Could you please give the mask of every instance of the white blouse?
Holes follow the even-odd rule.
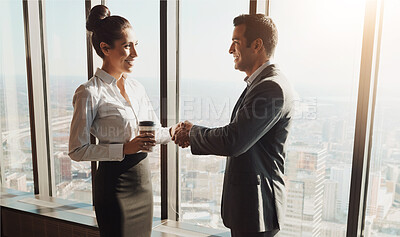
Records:
[[[73,101],[74,111],[70,129],[69,148],[69,156],[76,161],[120,161],[124,159],[123,150],[123,144],[131,140],[138,135],[138,127],[139,121],[154,121],[156,125],[156,131],[155,138],[157,144],[164,144],[172,140],[169,133],[169,128],[162,128],[152,106],[143,86],[137,81],[131,78],[124,78],[125,91],[131,103],[130,105],[121,94],[116,84],[117,80],[102,69],[97,69],[96,73],[90,80],[78,87],[74,94]],[[90,144],[90,134],[92,134],[99,140],[99,144]]]

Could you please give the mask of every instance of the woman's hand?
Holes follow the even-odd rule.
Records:
[[[169,132],[169,133],[171,137],[172,138],[173,138],[177,129],[180,128],[183,123],[184,122],[180,122],[170,127]]]
[[[126,154],[133,154],[138,152],[141,150],[148,150],[152,147],[156,145],[156,140],[155,142],[154,134],[150,133],[145,133],[137,136],[135,138],[128,142],[124,144],[123,149],[123,153]]]

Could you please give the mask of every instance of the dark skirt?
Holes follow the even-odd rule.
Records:
[[[149,167],[149,162],[147,158],[147,153],[139,153],[127,156],[120,162],[109,161],[105,162],[100,162],[95,178],[95,183],[94,202],[96,215],[101,237],[126,237],[130,236],[141,237],[151,237],[153,209],[153,200],[151,180],[151,175]]]

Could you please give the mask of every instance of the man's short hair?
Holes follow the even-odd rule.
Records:
[[[233,21],[234,26],[237,26],[243,24],[246,26],[244,35],[247,41],[247,47],[250,47],[251,43],[258,38],[262,39],[266,52],[267,56],[270,57],[274,54],[275,48],[277,44],[278,38],[278,34],[277,29],[274,23],[271,18],[266,16],[263,14],[244,14],[236,17]]]

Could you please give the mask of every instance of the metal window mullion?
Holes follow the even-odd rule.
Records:
[[[162,126],[166,126],[167,120],[167,90],[166,86],[167,76],[167,1],[160,0],[160,122]],[[167,151],[167,147],[161,144],[161,149],[160,160],[161,168],[160,172],[161,180],[161,219],[168,219],[168,165],[167,160],[168,156]]]
[[[365,176],[366,182],[365,180],[366,186],[366,190],[364,193],[364,197],[363,203],[367,203],[368,198],[368,194],[369,174],[371,158],[372,144],[373,140],[374,124],[377,92],[379,71],[380,61],[380,57],[382,37],[383,22],[384,10],[384,0],[381,0],[379,10],[379,19],[377,32],[376,43],[375,58],[374,56],[375,61],[374,76],[374,83],[372,91],[372,102],[370,128],[369,137],[370,137],[368,145],[367,157],[366,178]],[[362,211],[362,217],[361,230],[363,231],[365,227],[366,205],[364,205]]]
[[[86,35],[87,55],[87,66],[88,80],[92,77],[94,73],[93,64],[93,52],[91,44],[90,32],[86,31]],[[97,168],[97,162],[93,161],[91,163],[91,167],[92,187],[92,204],[94,204],[94,181]],[[85,3],[85,19],[86,20],[90,12],[91,6],[92,6],[91,1],[86,0]],[[95,139],[92,134],[90,137],[90,142],[91,144],[95,144]],[[85,25],[86,25],[86,21],[85,21]]]
[[[56,196],[55,175],[54,171],[53,140],[49,138],[52,133],[52,127],[50,124],[49,108],[51,108],[50,101],[52,101],[47,98],[50,98],[49,91],[50,91],[48,87],[50,85],[49,80],[47,63],[48,59],[47,42],[46,19],[45,14],[45,4],[43,0],[39,0],[39,12],[41,43],[42,62],[43,88],[44,93],[43,94],[44,98],[45,114],[46,136],[47,150],[47,162],[48,176],[49,196]]]
[[[167,38],[168,46],[168,74],[167,95],[169,99],[168,104],[167,125],[171,126],[175,124],[179,121],[179,108],[180,104],[179,87],[179,27],[180,1],[176,0],[168,3],[168,10],[167,14],[168,22],[168,40]],[[177,221],[179,220],[180,206],[180,190],[181,185],[180,181],[179,148],[173,143],[169,143],[168,148],[168,169],[172,172],[168,175],[169,183],[169,190],[171,191],[168,204],[169,218]]]
[[[178,34],[179,28],[178,24],[179,18],[179,1],[174,0],[168,1],[164,0],[160,0],[160,100],[161,116],[160,120],[163,126],[172,126],[178,121],[179,95],[179,75],[178,71],[179,59],[178,49],[179,45],[179,39]],[[161,219],[179,220],[180,198],[179,192],[180,188],[179,173],[178,150],[175,144],[170,143],[167,145],[162,145],[161,152]]]
[[[249,5],[250,3],[249,8],[249,14],[256,14],[257,12],[257,0],[250,0]]]
[[[93,77],[94,74],[97,67],[101,67],[102,63],[102,59],[98,56],[93,48],[91,41],[91,33],[88,31],[86,31],[86,35],[87,55],[87,64],[88,80]],[[85,0],[85,20],[84,24],[86,27],[86,20],[89,15],[90,11],[93,6],[100,5],[106,5],[106,1],[104,0]]]
[[[262,13],[268,16],[269,16],[269,8],[270,0],[257,0],[256,9],[256,13]]]
[[[32,149],[35,189],[35,194],[40,194],[46,196],[51,196],[50,164],[49,142],[47,109],[47,99],[45,78],[46,79],[45,63],[43,55],[43,29],[40,0],[30,1],[24,0],[23,3],[26,52],[26,58],[28,81],[28,88],[30,111]]]
[[[34,187],[34,194],[39,194],[39,183],[37,162],[37,158],[36,133],[36,129],[35,122],[33,96],[32,73],[31,57],[30,50],[31,52],[30,35],[30,29],[28,13],[28,9],[27,2],[23,0],[23,8],[24,28],[25,46],[26,60],[27,82],[28,95],[29,105],[29,110],[30,124],[31,136],[32,158],[33,175]],[[4,175],[3,171],[1,175]]]
[[[365,209],[366,201],[365,197],[368,187],[368,177],[369,162],[370,158],[368,154],[371,136],[371,125],[373,122],[373,101],[375,94],[369,95],[374,91],[373,62],[376,28],[377,12],[378,0],[365,1],[366,2],[361,59],[359,85],[357,107],[355,131],[353,154],[350,192],[349,203],[349,210],[347,224],[347,236],[363,236],[363,210]]]
[[[86,31],[86,36],[87,54],[87,66],[88,80],[92,77],[94,73],[93,64],[93,51],[91,43],[91,35],[89,31]],[[85,19],[86,20],[90,12],[92,5],[90,0],[86,0],[85,3]],[[86,25],[86,21],[85,21],[85,25]]]
[[[91,41],[91,33],[88,31],[86,31],[86,35],[87,57],[87,72],[88,80],[93,77],[96,66],[100,64],[99,59],[95,60],[96,58],[95,52],[93,49]],[[88,17],[92,6],[99,5],[104,5],[106,4],[105,0],[85,0],[85,24],[84,24],[86,27],[86,20]],[[96,203],[95,202],[94,190],[95,183],[95,179],[97,168],[97,163],[99,162],[93,161],[91,163],[92,191],[92,204]],[[90,143],[92,144],[96,144],[96,139],[92,134],[90,137]]]
[[[92,62],[93,68],[92,66],[93,73],[93,75],[96,70],[96,68],[101,68],[101,67],[103,63],[102,58],[99,57],[95,51],[96,50],[92,50],[93,48],[91,45],[92,58]],[[93,7],[97,5],[107,5],[107,1],[105,0],[87,0],[85,1],[90,1],[91,5],[91,7]],[[87,13],[88,15],[90,11],[90,8]],[[113,15],[113,13],[111,10],[111,15]]]

